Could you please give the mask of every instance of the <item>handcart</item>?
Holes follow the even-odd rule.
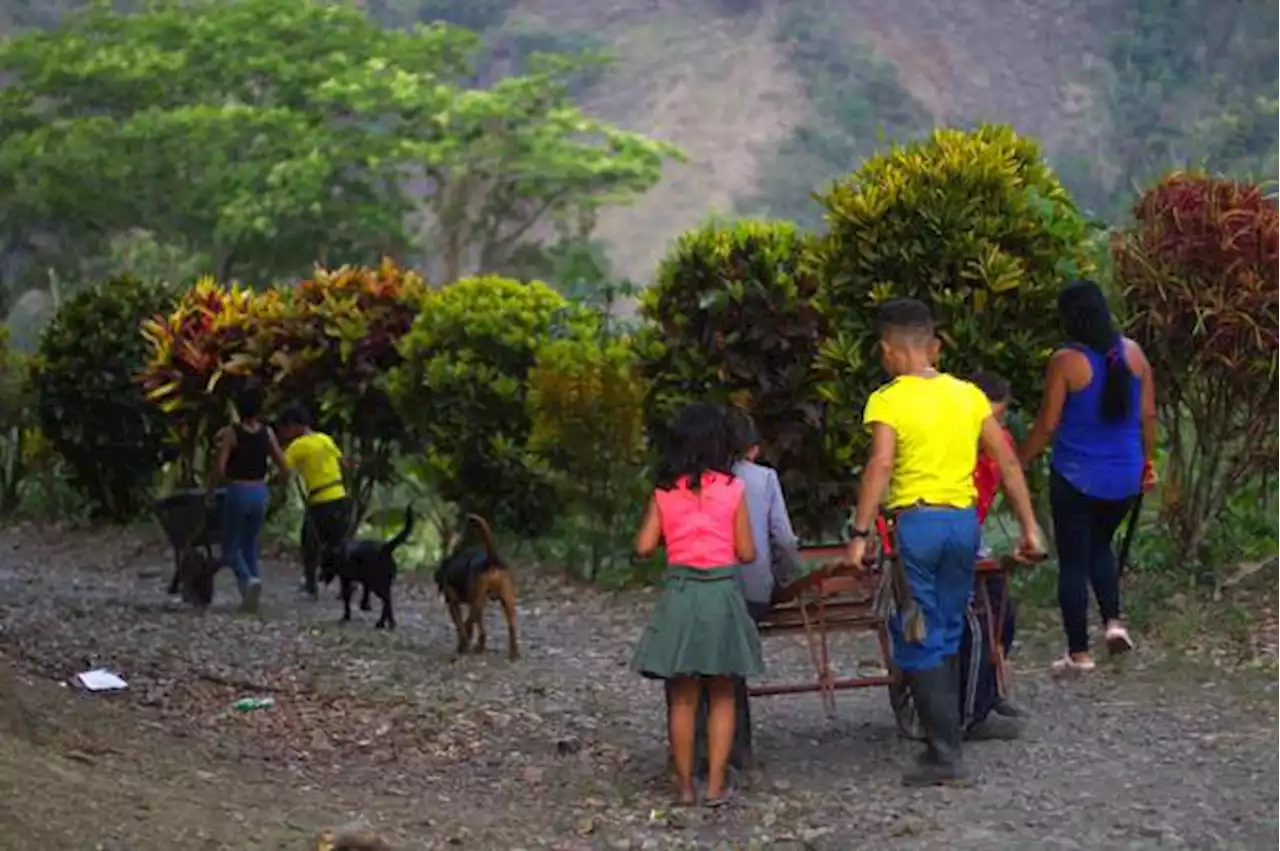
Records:
[[[221,489],[215,491],[213,500],[209,499],[208,491],[201,489],[183,489],[156,501],[153,510],[173,550],[175,567],[169,590],[170,595],[180,595],[184,602],[199,607],[205,607],[211,604],[213,598],[214,578],[220,565],[213,549],[220,544],[221,521],[226,492]]]

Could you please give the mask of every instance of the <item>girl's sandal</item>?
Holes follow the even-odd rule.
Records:
[[[732,805],[736,802],[736,795],[734,790],[730,789],[715,797],[710,797],[703,801],[703,806],[709,809],[722,809]]]

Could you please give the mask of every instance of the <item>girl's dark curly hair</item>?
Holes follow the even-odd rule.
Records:
[[[732,455],[724,410],[718,406],[697,402],[689,405],[681,411],[672,425],[657,472],[657,488],[664,490],[672,490],[680,479],[687,476],[689,488],[694,491],[701,490],[703,474],[710,472],[731,476],[730,468]]]

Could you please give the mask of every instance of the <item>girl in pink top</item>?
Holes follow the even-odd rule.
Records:
[[[735,720],[734,678],[756,676],[764,671],[759,636],[734,579],[740,563],[754,561],[755,553],[742,482],[732,477],[725,414],[720,408],[698,402],[686,408],[674,423],[656,487],[636,538],[636,554],[645,559],[665,542],[668,566],[664,591],[636,651],[632,667],[646,677],[668,680],[670,692],[668,730],[680,804],[695,802],[693,775],[696,712],[704,683],[709,693],[707,805],[715,807],[730,801],[725,779]]]

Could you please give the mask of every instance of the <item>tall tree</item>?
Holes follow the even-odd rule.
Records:
[[[556,71],[504,79],[488,89],[468,89],[480,38],[469,30],[437,25],[390,31],[353,6],[310,0],[163,0],[139,14],[121,14],[102,4],[70,17],[55,30],[18,36],[0,45],[0,71],[14,81],[0,93],[0,225],[8,242],[54,254],[101,245],[122,229],[150,230],[163,244],[191,246],[208,256],[214,275],[261,280],[304,273],[315,261],[337,265],[412,251],[415,226],[407,214],[425,207],[430,219],[447,223],[439,246],[470,262],[484,261],[554,214],[617,199],[656,183],[667,147],[589,120],[565,96]],[[425,177],[425,202],[411,195],[415,177]]]

